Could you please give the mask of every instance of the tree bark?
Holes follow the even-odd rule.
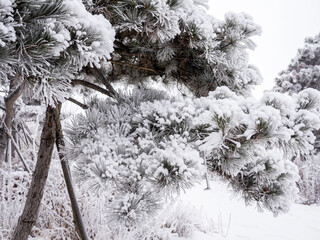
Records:
[[[56,131],[55,110],[52,106],[48,106],[46,111],[46,115],[43,128],[42,130],[40,147],[39,147],[37,163],[33,175],[31,185],[27,194],[27,198],[23,212],[18,221],[18,223],[13,233],[12,240],[27,240],[32,228],[36,222],[38,214],[39,209],[43,195],[46,182],[48,175],[50,164],[52,158],[52,154],[55,143],[56,137]]]
[[[60,150],[65,146],[65,142],[64,142],[61,124],[60,117],[61,103],[59,103],[55,113],[56,127],[57,125],[56,132],[56,146],[58,151],[62,169],[68,193],[70,198],[72,209],[75,226],[82,240],[88,240],[88,237],[83,223],[81,214],[77,201],[75,193],[72,182],[72,179],[68,162],[64,157],[64,153]]]

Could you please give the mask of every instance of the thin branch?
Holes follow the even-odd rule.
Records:
[[[65,158],[65,157],[61,149],[65,147],[65,143],[63,137],[61,122],[60,118],[60,114],[62,103],[59,102],[56,107],[55,110],[56,133],[56,138],[55,140],[56,146],[60,160],[67,189],[70,198],[73,216],[77,231],[78,231],[80,235],[82,240],[89,240],[88,235],[87,237],[86,229],[83,222],[79,206],[77,200],[73,185],[72,180],[70,169],[68,162]]]
[[[19,137],[23,142],[25,145],[29,147],[29,145],[21,135],[17,128],[16,128],[14,124],[12,126],[13,130],[15,130]]]
[[[97,91],[110,97],[113,97],[113,95],[107,90],[96,85],[86,81],[80,80],[73,80],[72,83],[74,85],[81,85],[92,89]]]
[[[31,144],[33,142],[31,138],[31,137],[28,136],[25,130],[23,125],[21,123],[20,126],[23,132],[25,139],[26,142],[28,147],[29,147],[29,145],[28,141],[30,141]]]
[[[36,146],[39,147],[39,144],[37,142],[35,137],[32,137],[32,135],[33,135],[31,131],[25,122],[22,122],[23,127],[23,131],[27,134],[27,138],[28,137],[30,142],[32,143],[34,141]],[[27,130],[27,132],[24,131]]]
[[[101,70],[95,67],[93,68],[89,68],[89,69],[94,76],[102,82],[112,95],[113,98],[118,99],[119,99],[119,95],[112,86],[109,81],[104,75],[101,71]]]
[[[21,160],[24,166],[28,173],[32,172],[31,171],[26,163],[26,162],[23,157],[16,142],[15,142],[13,137],[10,132],[10,131],[6,125],[7,124],[3,123],[8,136],[11,140]]]
[[[73,98],[70,98],[70,96],[67,100],[79,106],[84,109],[88,109],[89,107],[87,105],[80,102]]]
[[[135,68],[141,70],[147,71],[159,74],[156,70],[148,68],[135,65],[133,65],[126,63],[116,61],[110,60],[106,60],[109,62],[120,65],[125,66],[132,67],[130,68]]]

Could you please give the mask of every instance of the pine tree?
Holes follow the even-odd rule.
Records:
[[[144,196],[155,193],[165,196],[170,195],[190,187],[203,176],[202,162],[206,161],[209,169],[217,173],[230,182],[236,192],[240,192],[248,203],[254,201],[260,206],[270,210],[276,215],[288,211],[290,200],[294,199],[298,191],[295,184],[298,178],[296,166],[290,161],[292,156],[299,154],[307,154],[312,148],[313,136],[312,131],[319,128],[319,113],[316,105],[320,100],[318,91],[306,90],[291,98],[277,93],[267,93],[259,103],[249,97],[250,87],[260,82],[261,78],[256,68],[248,64],[248,56],[246,49],[255,47],[250,37],[260,33],[260,28],[253,22],[251,17],[245,14],[226,14],[224,21],[215,20],[207,14],[203,5],[206,1],[127,1],[87,1],[87,7],[92,12],[102,13],[113,25],[116,31],[115,49],[110,60],[104,65],[105,77],[112,82],[119,80],[141,85],[151,78],[170,83],[175,82],[186,87],[195,97],[176,98],[169,100],[153,99],[154,93],[134,91],[130,96],[121,96],[121,102],[93,100],[86,114],[76,117],[68,132],[71,143],[67,149],[67,157],[76,161],[77,178],[82,184],[98,191],[105,189],[113,198],[109,200],[114,210],[114,217],[128,225],[133,224],[147,214],[141,210],[159,209],[158,196],[148,197],[148,203],[143,201]],[[305,104],[306,100],[315,104]]]
[[[276,79],[276,83],[275,90],[283,93],[287,93],[291,95],[295,94],[302,90],[309,88],[320,90],[320,34],[317,34],[314,38],[309,37],[305,39],[305,44],[303,48],[299,49],[297,54],[294,59],[292,59],[290,64],[287,69],[279,73],[279,75]],[[320,185],[319,186],[320,170],[320,166],[318,154],[320,149],[320,131],[314,131],[316,138],[314,144],[314,150],[311,154],[297,155],[295,161],[299,167],[302,180],[299,181],[299,187],[302,198],[302,202],[309,204],[319,201]],[[318,108],[318,104],[311,101],[306,101],[304,105],[313,105]]]
[[[293,59],[287,69],[279,73],[279,77],[276,80],[276,85],[274,89],[279,92],[292,94],[297,93],[302,90],[307,88],[311,88],[315,89],[320,90],[320,86],[319,82],[320,76],[320,34],[319,34],[312,38],[305,38],[305,44],[304,48],[298,50],[297,56]],[[320,144],[319,139],[319,133],[317,133],[317,139],[315,143],[316,149],[318,149]]]
[[[11,64],[1,63],[2,74],[7,71],[4,85],[14,91],[17,87],[22,91],[26,85],[30,88],[29,92],[47,106],[42,142],[38,155],[38,164],[46,167],[42,173],[37,167],[37,173],[46,175],[51,159],[51,151],[43,152],[45,144],[52,147],[55,141],[62,161],[74,160],[76,176],[81,185],[95,191],[105,198],[110,218],[128,227],[144,221],[162,207],[164,199],[192,186],[202,178],[205,170],[202,162],[207,162],[207,168],[230,182],[235,191],[240,191],[248,203],[253,201],[276,214],[288,211],[289,203],[296,195],[297,168],[290,160],[292,156],[308,153],[312,148],[313,136],[312,131],[320,127],[319,114],[316,106],[320,101],[318,91],[306,90],[290,98],[279,93],[267,93],[260,102],[250,98],[250,88],[262,81],[258,70],[248,63],[247,49],[253,49],[255,45],[249,37],[260,34],[261,30],[247,14],[227,13],[224,21],[218,21],[206,13],[206,0],[194,0],[178,1],[156,0],[84,1],[86,9],[79,0],[46,1],[6,1],[11,16],[22,15],[22,22],[3,14],[1,18],[8,29],[0,34],[0,45],[9,44],[14,51],[8,55],[4,51],[0,57],[7,59],[12,58]],[[53,109],[77,91],[86,96],[88,87],[110,97],[104,100],[95,98],[87,102],[85,114],[76,116],[67,133],[70,143],[65,146],[60,129],[59,108]],[[145,88],[151,79],[178,85],[186,96],[171,97],[166,92]],[[116,92],[112,85],[118,81],[134,84],[139,87],[129,94]],[[26,239],[32,224],[25,231],[21,227],[28,217],[23,214],[13,237],[17,239]],[[40,183],[41,187],[31,188],[30,194],[44,191],[43,186],[34,173],[32,187]],[[10,88],[11,76],[18,77],[18,84]],[[13,61],[22,58],[25,62],[21,66]],[[30,51],[25,57],[20,49]],[[78,91],[76,86],[86,87]],[[34,222],[36,218],[34,214],[30,219]],[[47,132],[51,134],[50,140],[46,136]],[[17,43],[25,43],[19,48]]]
[[[320,34],[317,34],[314,38],[309,37],[305,39],[305,45],[303,48],[299,49],[297,54],[294,59],[292,59],[287,69],[279,73],[279,77],[276,78],[276,85],[275,90],[282,92],[288,92],[289,94],[293,94],[307,88],[313,88],[319,90],[320,88],[318,81],[320,78],[319,68],[320,64]]]

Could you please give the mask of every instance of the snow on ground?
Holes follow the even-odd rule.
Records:
[[[204,191],[205,184],[198,186],[181,196],[181,200],[184,204],[188,204],[202,208],[205,217],[212,220],[214,227],[220,233],[205,234],[201,232],[195,232],[191,237],[186,239],[193,240],[214,240],[218,239],[225,240],[320,240],[320,206],[309,206],[293,204],[289,213],[281,215],[277,217],[273,217],[272,213],[265,211],[260,213],[255,206],[246,206],[243,200],[233,194],[226,184],[215,180],[211,185],[212,190]]]

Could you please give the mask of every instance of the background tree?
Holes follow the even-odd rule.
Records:
[[[276,78],[276,83],[275,90],[284,93],[294,94],[304,89],[309,88],[320,90],[320,86],[319,82],[320,76],[320,34],[317,34],[314,38],[309,37],[305,39],[305,46],[298,50],[297,56],[291,60],[287,70],[285,70],[279,73],[279,77]],[[317,138],[314,144],[317,152],[320,145],[320,136],[318,132],[316,134]]]
[[[276,83],[275,90],[283,93],[287,93],[291,95],[295,94],[304,89],[309,88],[320,90],[320,34],[317,34],[314,38],[309,37],[305,39],[305,44],[303,48],[299,49],[297,55],[291,61],[287,69],[279,73],[279,75],[276,79]],[[314,203],[319,201],[320,186],[319,182],[320,178],[320,164],[318,155],[320,148],[320,131],[315,131],[314,133],[316,137],[314,144],[314,150],[312,154],[303,155],[297,156],[295,160],[299,166],[300,172],[302,179],[299,184],[302,197],[303,197],[302,202],[309,204]],[[305,104],[314,105],[318,108],[320,107],[314,102],[307,102]]]

